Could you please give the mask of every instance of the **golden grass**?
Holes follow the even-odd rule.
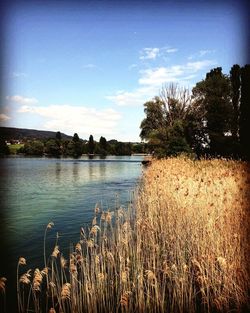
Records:
[[[122,312],[238,312],[249,309],[249,232],[249,190],[250,176],[246,163],[222,160],[193,161],[186,159],[174,158],[165,160],[154,161],[145,171],[142,182],[134,203],[125,210],[121,208],[112,212],[101,212],[100,208],[95,207],[93,221],[89,229],[81,229],[79,241],[72,250],[68,260],[64,258],[57,243],[48,260],[45,256],[45,269],[34,271],[32,280],[29,271],[18,278],[19,311],[25,312],[32,307],[35,312]],[[54,225],[50,223],[47,231]]]

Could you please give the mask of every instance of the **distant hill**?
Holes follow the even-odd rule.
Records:
[[[35,139],[40,139],[55,138],[56,134],[56,132],[51,131],[47,131],[28,129],[19,128],[5,127],[0,127],[0,137],[6,140],[17,139],[15,140]],[[72,136],[69,136],[63,133],[61,133],[62,138],[65,139],[72,139]]]

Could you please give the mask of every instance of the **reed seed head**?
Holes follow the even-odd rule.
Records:
[[[100,272],[102,273],[98,273],[98,280],[102,282],[103,280],[104,282],[105,277],[104,273]]]
[[[76,245],[75,250],[79,252],[83,251],[82,250],[81,244],[78,242]]]
[[[60,262],[62,269],[66,268],[67,264],[67,260],[61,255],[60,260]]]
[[[47,229],[51,229],[54,225],[54,223],[53,222],[49,222],[47,226]]]
[[[30,276],[31,269],[29,270],[20,277],[19,282],[23,284],[30,284],[31,281],[30,280],[31,274]]]
[[[222,270],[222,271],[226,269],[227,265],[226,259],[222,257],[218,257],[217,259],[217,263],[220,270]]]
[[[70,300],[70,293],[71,285],[70,283],[66,283],[64,284],[63,285],[61,291],[61,296],[62,300],[66,300],[66,299]]]
[[[5,293],[6,283],[7,279],[5,277],[1,277],[0,280],[0,291],[4,293]]]
[[[94,225],[91,229],[90,234],[93,234],[91,235],[96,236],[98,231],[101,231],[100,227],[98,225]]]
[[[58,258],[57,257],[60,252],[59,249],[59,247],[57,244],[54,248],[53,252],[52,253],[52,257]]]
[[[20,257],[18,263],[20,265],[26,265],[26,259],[22,257]]]
[[[43,278],[42,272],[37,268],[37,270],[36,268],[34,272],[33,283],[33,290],[36,291],[40,291],[40,288]]]

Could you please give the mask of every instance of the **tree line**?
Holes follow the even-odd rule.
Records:
[[[35,139],[26,141],[23,147],[22,147],[16,152],[18,153],[27,155],[40,156],[44,155],[57,157],[64,156],[79,157],[84,154],[93,155],[99,155],[103,156],[110,155],[130,155],[133,153],[145,153],[147,149],[147,144],[143,143],[130,143],[122,142],[115,140],[107,141],[105,137],[101,136],[99,141],[95,141],[93,135],[89,135],[89,141],[80,139],[76,132],[71,140],[66,139],[62,139],[61,133],[58,131],[56,134],[55,138],[52,138],[40,140]],[[4,140],[1,140],[0,145],[0,152],[6,155],[10,153],[9,149]]]
[[[250,132],[250,65],[245,65],[243,68],[236,64],[232,66],[229,75],[223,74],[221,67],[214,68],[209,71],[204,79],[198,82],[190,92],[187,88],[181,87],[177,84],[172,83],[162,87],[160,94],[144,104],[144,111],[146,115],[140,126],[141,129],[140,138],[148,143],[150,150],[154,152],[157,156],[162,157],[183,153],[194,154],[199,157],[203,156],[240,158],[250,160],[250,154],[249,140]]]

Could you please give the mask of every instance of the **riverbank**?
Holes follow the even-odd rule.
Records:
[[[125,209],[121,207],[116,210],[102,211],[97,205],[93,211],[93,219],[90,228],[81,229],[78,243],[72,248],[69,258],[60,253],[60,238],[52,251],[45,251],[45,267],[32,272],[26,271],[23,260],[19,260],[19,303],[24,312],[27,307],[30,287],[35,296],[34,303],[37,308],[43,308],[44,312],[79,312],[83,311],[98,312],[225,312],[232,310],[243,312],[249,309],[248,297],[249,287],[249,217],[247,213],[249,201],[248,189],[250,180],[247,165],[241,162],[219,160],[197,161],[174,159],[154,160],[144,173],[142,184],[138,190],[135,202]],[[50,222],[46,229],[46,234],[53,232],[54,225]],[[46,291],[49,296],[46,302]]]

